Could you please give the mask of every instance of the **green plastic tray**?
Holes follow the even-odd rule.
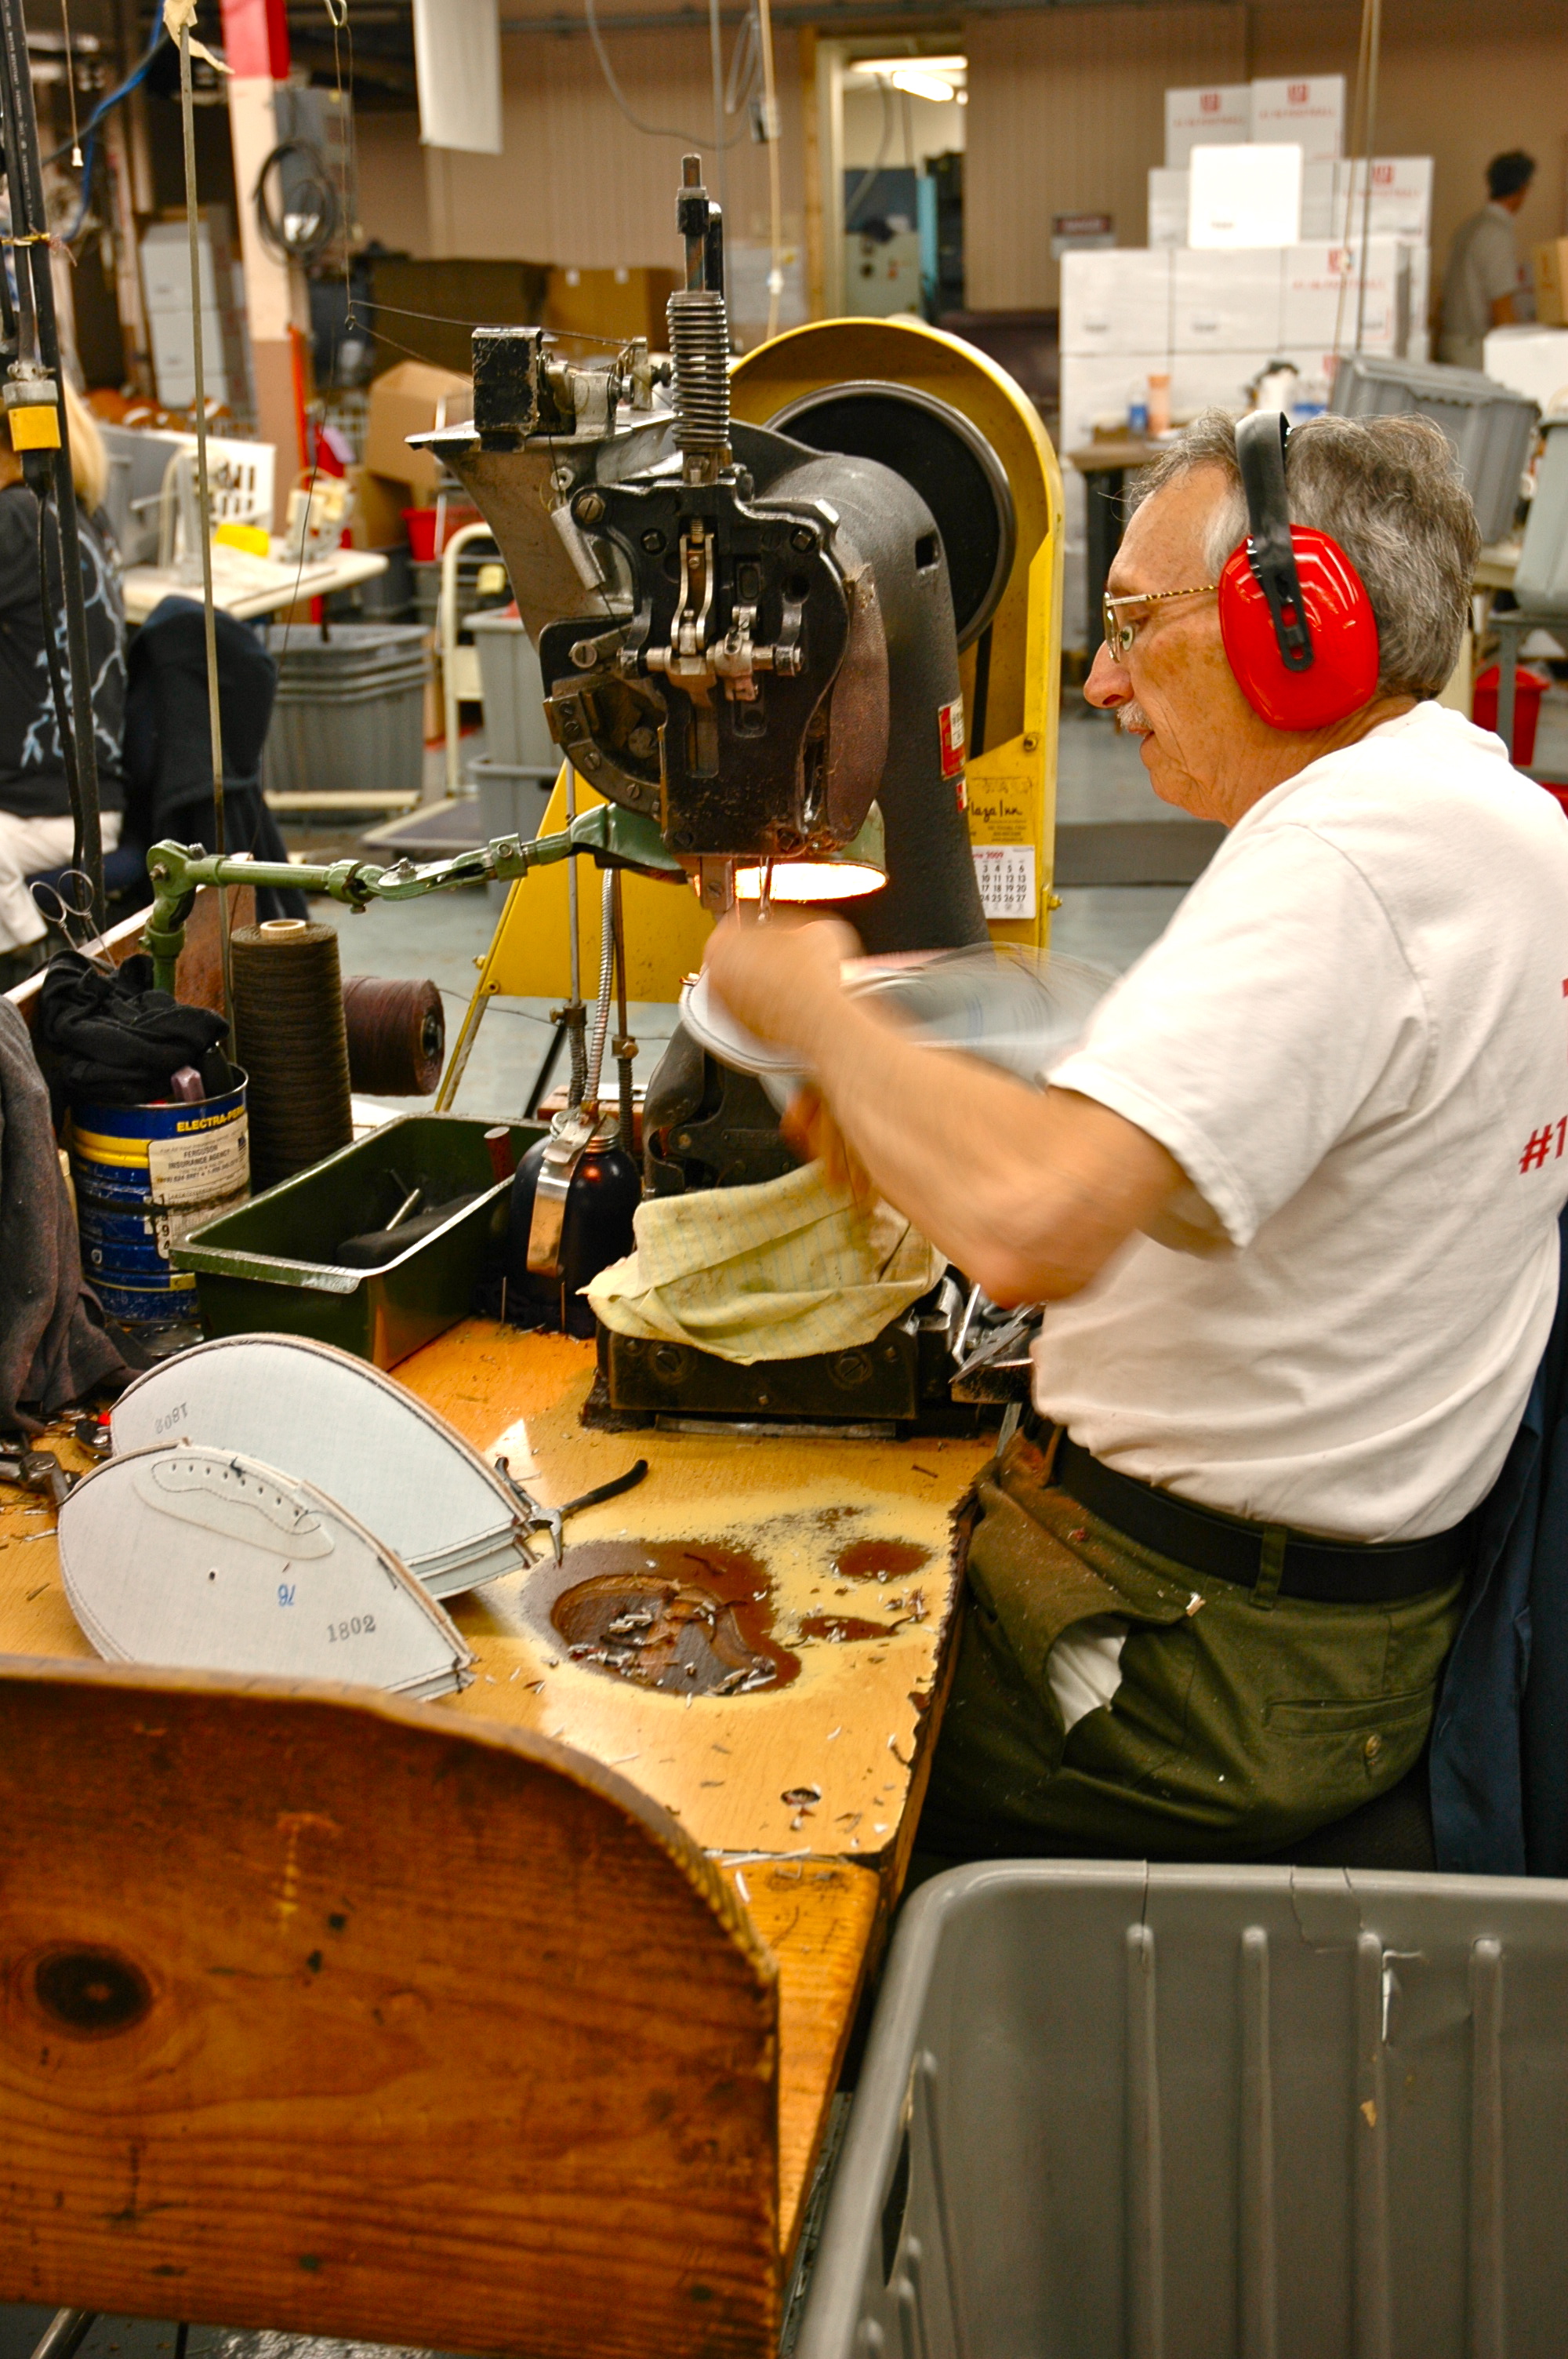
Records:
[[[504,1234],[512,1181],[496,1182],[483,1135],[491,1123],[452,1115],[416,1114],[395,1118],[360,1141],[194,1230],[170,1255],[175,1266],[195,1272],[203,1329],[209,1339],[257,1332],[293,1333],[338,1346],[385,1369],[466,1316],[488,1252]],[[427,1201],[481,1187],[485,1193],[378,1271],[337,1265],[329,1257],[341,1239],[381,1227],[396,1206],[400,1181],[426,1189]],[[509,1125],[515,1157],[546,1134],[538,1123]]]

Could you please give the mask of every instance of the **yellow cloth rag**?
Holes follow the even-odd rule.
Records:
[[[794,1358],[864,1344],[940,1279],[946,1258],[885,1202],[861,1207],[846,1190],[830,1186],[816,1162],[768,1183],[648,1199],[634,1215],[634,1253],[601,1272],[584,1291],[603,1324],[622,1334],[685,1343],[744,1366],[767,1359]]]

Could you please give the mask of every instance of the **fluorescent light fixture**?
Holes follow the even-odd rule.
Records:
[[[953,103],[957,95],[957,85],[930,73],[906,69],[893,73],[890,78],[892,87],[904,93],[937,103]]]
[[[968,56],[959,54],[932,56],[905,54],[898,57],[855,60],[849,70],[853,72],[887,78],[911,69],[945,75],[961,75],[967,72]]]

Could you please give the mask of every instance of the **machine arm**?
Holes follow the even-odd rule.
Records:
[[[587,853],[600,866],[627,867],[684,884],[682,863],[665,848],[654,818],[605,802],[579,814],[567,830],[538,839],[504,836],[438,862],[417,864],[405,858],[384,868],[353,859],[321,864],[261,862],[245,855],[222,856],[167,841],[154,845],[148,854],[148,872],[155,896],[141,943],[154,962],[156,987],[172,992],[190,901],[199,886],[252,886],[323,893],[358,911],[377,900],[402,900],[478,882],[516,880],[539,866]]]

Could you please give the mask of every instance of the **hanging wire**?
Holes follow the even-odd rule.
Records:
[[[166,29],[160,15],[155,15],[147,49],[131,74],[100,101],[82,127],[83,142],[90,142],[95,131],[113,109],[121,103],[142,82],[165,36]],[[70,143],[65,143],[41,158],[45,167],[58,162],[68,154]]]
[[[583,0],[586,20],[597,58],[611,94],[621,112],[633,127],[645,136],[680,139],[687,148],[702,148],[705,136],[676,128],[651,125],[637,115],[627,100],[614,71],[600,29],[595,0]],[[745,134],[743,125],[727,139],[719,139],[716,143],[720,152],[737,144]]]
[[[65,53],[65,67],[70,125],[71,163],[74,168],[82,169],[82,154],[77,119],[74,49],[70,23],[69,0],[60,0]]]
[[[844,223],[846,235],[853,234],[856,214],[883,168],[892,139],[894,114],[892,84],[886,76],[878,76],[875,80],[883,112],[879,146],[874,162],[865,172],[845,208]]]
[[[783,288],[780,127],[775,86],[774,61],[770,0],[758,0],[756,19],[762,59],[763,91],[763,134],[767,147],[770,218],[770,266],[768,280],[769,303],[765,337],[771,341],[777,333]]]
[[[1377,61],[1380,42],[1381,0],[1363,0],[1350,140],[1351,158],[1346,182],[1341,245],[1347,261],[1355,258],[1351,242],[1357,160],[1360,160],[1365,174],[1367,200],[1363,216],[1364,227],[1369,219],[1372,140],[1376,112]],[[1336,370],[1343,347],[1346,299],[1348,289],[1348,269],[1340,270],[1332,357]],[[1364,314],[1366,258],[1363,241],[1357,299],[1357,350]]]
[[[226,852],[224,765],[211,551],[211,505],[208,462],[203,325],[200,263],[200,223],[194,127],[190,21],[194,5],[181,12],[178,38],[187,222],[193,323],[194,423],[197,447],[198,535],[200,546],[203,612],[214,817],[214,853],[222,859]],[[228,890],[219,888],[220,940],[225,1015],[232,1030],[233,1010]]]

